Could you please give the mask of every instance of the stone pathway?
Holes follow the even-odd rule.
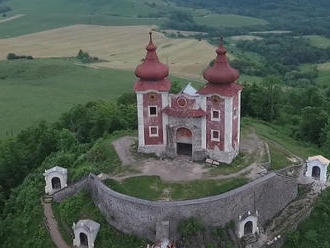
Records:
[[[58,229],[58,225],[56,220],[53,214],[51,202],[46,202],[42,201],[42,203],[44,210],[44,215],[46,218],[46,222],[51,238],[55,244],[58,248],[70,248],[64,240],[61,235]]]

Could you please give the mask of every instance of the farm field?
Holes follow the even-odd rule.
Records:
[[[67,111],[73,106],[77,104],[84,104],[90,101],[105,100],[114,100],[123,93],[132,91],[134,83],[136,79],[133,73],[129,71],[104,68],[97,69],[79,65],[75,59],[37,59],[33,60],[0,61],[0,107],[1,111],[0,122],[0,138],[16,135],[18,131],[31,125],[37,121],[42,120],[55,121],[62,113]],[[172,82],[177,81],[181,87],[188,81],[171,76]]]
[[[32,33],[75,24],[119,25],[124,25],[159,24],[162,19],[154,18],[142,18],[156,12],[158,10],[142,2],[137,0],[123,0],[103,1],[99,0],[91,1],[82,1],[72,0],[74,1],[58,0],[54,1],[50,0],[33,0],[29,1],[21,0],[12,0],[5,3],[13,9],[8,13],[12,16],[14,15],[23,14],[24,16],[18,19],[12,20],[4,25],[0,25],[0,38],[12,37],[20,35]],[[164,1],[156,0],[154,1],[160,7],[164,5]]]
[[[330,62],[325,62],[327,63],[317,64],[305,64],[299,67],[304,71],[304,70],[308,70],[312,67],[316,67],[318,71],[318,76],[316,79],[316,83],[322,87],[329,87],[330,77]]]
[[[152,27],[150,26],[107,26],[85,25],[76,25],[35,33],[7,39],[0,39],[0,59],[5,59],[8,53],[13,52],[17,54],[31,55],[38,58],[55,57],[68,57],[75,56],[80,49],[87,51],[93,56],[97,56],[107,62],[97,64],[97,66],[129,70],[134,70],[137,65],[145,55],[145,47],[149,38],[148,33]],[[162,62],[169,65],[171,74],[185,78],[202,79],[201,75],[203,70],[207,67],[210,61],[215,58],[216,54],[215,52],[216,48],[205,41],[200,41],[193,39],[171,39],[155,31],[153,36],[158,48],[158,53]]]
[[[268,23],[261,19],[236,15],[226,15],[210,14],[210,11],[203,9],[197,9],[185,7],[180,7],[170,1],[154,0],[150,1],[128,0],[117,0],[107,1],[101,0],[85,1],[71,0],[73,1],[59,0],[54,1],[50,0],[11,0],[5,3],[13,9],[8,14],[10,18],[21,14],[20,18],[10,20],[6,22],[6,25],[0,25],[0,38],[7,38],[62,27],[79,24],[106,25],[104,26],[133,25],[159,25],[164,24],[169,14],[175,11],[185,11],[191,13],[195,18],[197,23],[211,26],[230,27],[234,27],[256,25],[264,25]]]
[[[244,16],[236,15],[230,15],[211,14],[201,17],[196,17],[195,20],[198,23],[202,25],[207,25],[215,27],[240,27],[258,25],[267,25],[267,21],[257,18]]]
[[[131,72],[106,69],[94,69],[75,65],[71,60],[55,59],[45,59],[29,61],[25,60],[9,62],[6,61],[0,62],[0,107],[1,111],[0,124],[0,137],[5,137],[17,134],[18,131],[33,124],[35,122],[41,120],[55,121],[62,113],[68,110],[75,104],[83,104],[89,101],[104,100],[111,100],[117,98],[119,95],[132,89],[134,80],[134,76]]]
[[[327,38],[323,36],[317,35],[306,35],[308,36],[303,36],[308,39],[311,45],[318,48],[325,49],[329,47],[330,47],[330,39]]]

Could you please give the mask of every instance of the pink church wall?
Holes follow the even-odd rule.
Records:
[[[207,149],[212,150],[217,146],[221,152],[222,151],[224,150],[225,136],[224,134],[225,130],[225,101],[219,97],[215,96],[211,96],[213,97],[207,97],[206,102],[206,110],[207,114],[206,119],[206,139]],[[211,130],[219,130],[220,132],[220,142],[214,141],[211,140]],[[216,110],[220,110],[220,121],[212,121],[211,118],[211,112],[213,109]]]
[[[171,108],[173,108],[179,110],[186,110],[193,109],[193,107],[195,104],[196,100],[194,99],[190,99],[186,97],[183,96],[185,95],[181,95],[177,96],[172,96],[171,99]]]
[[[144,123],[144,129],[145,145],[159,145],[163,144],[163,132],[162,115],[161,111],[162,107],[162,99],[161,94],[152,92],[148,93],[143,95],[143,103],[144,109],[143,107]],[[158,137],[150,137],[149,130],[150,125],[151,126],[157,126],[158,128]],[[149,117],[149,106],[157,106],[157,116],[153,117]]]

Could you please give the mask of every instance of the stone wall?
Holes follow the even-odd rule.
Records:
[[[88,189],[90,185],[89,184],[89,177],[86,177],[68,187],[62,189],[54,194],[53,195],[53,200],[56,202],[60,202],[66,199],[67,198],[72,196],[78,193],[82,190],[84,189]]]
[[[238,222],[239,216],[251,211],[258,211],[259,224],[263,225],[279,213],[289,202],[296,198],[298,189],[295,179],[272,173],[241,187],[220,195],[193,200],[165,202],[156,202],[139,199],[113,191],[105,185],[95,176],[91,175],[88,180],[89,189],[95,205],[99,208],[110,224],[122,232],[134,234],[151,240],[155,240],[156,234],[156,226],[163,221],[170,221],[170,238],[176,239],[176,229],[179,222],[183,219],[191,217],[196,217],[200,219],[208,226],[222,226],[232,220]]]

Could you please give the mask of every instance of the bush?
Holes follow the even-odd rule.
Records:
[[[98,62],[99,60],[99,58],[98,57],[94,57],[90,56],[88,52],[84,52],[84,51],[80,49],[76,58],[80,60],[83,63],[89,63]]]
[[[22,59],[26,59],[30,60],[34,59],[33,57],[29,55],[30,56],[22,55],[17,55],[14,53],[9,53],[7,56],[7,60],[11,60]]]

